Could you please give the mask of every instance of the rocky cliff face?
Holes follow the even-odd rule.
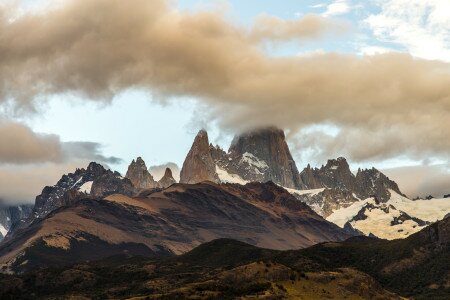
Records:
[[[13,227],[23,219],[27,218],[32,211],[33,205],[17,205],[19,206],[14,206],[0,207],[0,242],[4,238],[11,228]]]
[[[314,189],[326,187],[327,188],[334,188],[342,190],[347,190],[351,191],[355,189],[355,177],[350,170],[350,168],[345,158],[340,157],[336,159],[332,159],[328,160],[326,165],[320,168],[316,168],[312,169],[309,165],[302,171],[300,175],[306,189]]]
[[[261,182],[272,181],[280,185],[285,187],[298,189],[302,187],[302,182],[300,178],[298,170],[286,142],[284,132],[279,129],[271,127],[245,133],[235,137],[228,151],[228,161],[219,161],[219,164],[226,169],[241,176],[244,180]]]
[[[149,172],[144,161],[140,156],[135,160],[133,160],[129,166],[125,177],[131,181],[135,188],[140,189],[146,189],[153,188],[157,187],[157,183]]]
[[[218,146],[208,145],[207,134],[203,130],[197,137],[192,148],[187,157],[183,166],[181,182],[192,183],[199,182],[204,180],[228,182],[230,178],[235,179],[240,183],[251,182],[263,182],[272,181],[284,187],[299,189],[303,186],[297,168],[285,139],[285,136],[282,130],[271,127],[244,133],[235,137],[227,153]]]
[[[403,196],[397,184],[375,168],[370,169],[358,170],[356,177],[350,170],[350,168],[345,158],[340,158],[328,160],[326,165],[319,168],[312,168],[308,165],[301,173],[300,175],[306,189],[316,189],[320,188],[335,189],[342,191],[348,191],[354,193],[357,198],[364,199],[371,197],[375,197],[381,201],[387,201],[390,197],[389,189],[393,190]]]
[[[97,197],[109,195],[113,193],[119,193],[130,196],[135,194],[136,190],[129,179],[121,177],[120,173],[107,170],[101,165],[94,162],[91,162],[86,169],[77,169],[74,173],[70,173],[62,176],[60,180],[55,185],[44,187],[41,194],[36,197],[35,205],[29,217],[24,220],[19,226],[13,228],[12,232],[28,226],[36,220],[43,218],[56,209],[70,204],[78,199],[78,195],[92,195]]]
[[[374,168],[370,169],[359,170],[355,178],[355,188],[358,196],[363,199],[370,197],[375,197],[380,201],[384,202],[390,199],[391,194],[388,190],[392,190],[399,194],[405,196],[401,192],[398,186],[395,182],[391,180],[385,175],[378,170]]]
[[[159,187],[164,189],[170,186],[175,183],[176,183],[176,181],[173,177],[172,172],[170,168],[166,168],[164,176],[158,181],[158,185]]]
[[[345,158],[329,159],[326,165],[319,168],[312,168],[308,165],[301,173],[300,176],[306,189],[310,190],[319,189],[323,190],[316,192],[295,194],[297,198],[309,204],[316,212],[325,217],[327,217],[338,209],[347,207],[358,201],[373,197],[378,201],[385,202],[391,198],[391,190],[404,197],[397,184],[375,168],[362,170],[358,170],[356,177],[350,170],[350,168]]]
[[[196,137],[192,146],[183,164],[180,175],[180,183],[188,183],[192,184],[201,182],[206,181],[219,182],[219,178],[216,172],[216,167],[211,155],[207,131],[203,130],[200,130]]]

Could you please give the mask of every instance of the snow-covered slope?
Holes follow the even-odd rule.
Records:
[[[217,165],[216,166],[216,172],[219,178],[220,182],[225,183],[235,183],[243,185],[244,185],[249,182],[245,180],[240,177],[239,175],[235,174],[228,173],[226,170]]]
[[[381,203],[372,198],[370,198],[356,202],[347,207],[336,210],[329,216],[325,219],[332,222],[343,228],[347,224],[367,235],[372,234],[378,237],[388,239],[404,238],[420,230],[428,224],[441,219],[450,212],[450,203],[449,199],[418,200],[414,201],[404,197],[391,190],[391,198],[385,203]]]
[[[0,240],[4,238],[8,232],[8,231],[1,223],[0,225]]]
[[[336,211],[326,218],[328,221],[332,222],[341,227],[344,227],[345,224],[350,221],[353,217],[357,215],[358,213],[366,204],[374,202],[374,198],[370,198],[356,202],[351,205],[347,207],[336,210]]]
[[[443,219],[446,214],[450,213],[450,198],[435,199],[425,200],[411,200],[400,195],[390,190],[391,194],[391,198],[388,202],[393,205],[399,209],[411,215],[426,221],[433,222]]]

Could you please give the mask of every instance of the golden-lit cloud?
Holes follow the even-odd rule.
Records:
[[[349,30],[350,26],[342,21],[337,21],[316,15],[306,15],[301,18],[293,20],[286,20],[275,16],[265,15],[261,15],[256,18],[250,32],[250,40],[257,42],[266,40],[273,41],[299,40],[301,41],[320,38],[332,34],[344,34]]]
[[[276,125],[295,132],[311,124],[329,123],[341,128],[342,135],[325,144],[325,150],[339,156],[343,152],[347,153],[355,160],[377,159],[405,153],[417,156],[435,155],[448,157],[450,146],[448,131],[450,127],[450,65],[443,62],[416,59],[407,54],[393,53],[369,56],[329,53],[287,57],[272,57],[259,47],[261,40],[309,39],[322,36],[333,30],[328,20],[311,15],[295,21],[287,21],[267,16],[257,19],[254,26],[249,29],[235,25],[219,12],[183,12],[172,7],[168,1],[156,0],[85,0],[68,0],[56,8],[33,14],[25,13],[11,21],[12,12],[4,9],[0,13],[0,102],[12,101],[17,111],[32,109],[35,102],[51,94],[73,93],[94,101],[109,101],[116,93],[132,88],[146,89],[162,97],[190,96],[198,98],[209,105],[212,118],[217,118],[223,127],[242,129],[265,125]]]
[[[19,165],[0,165],[0,206],[4,205],[33,204],[36,196],[40,194],[43,188],[48,185],[53,185],[60,179],[62,175],[72,172],[77,168],[86,168],[89,162],[90,161],[76,160],[64,163],[50,163]]]
[[[383,170],[383,172],[396,181],[405,193],[412,198],[419,196],[420,197],[424,197],[431,195],[437,198],[441,198],[445,195],[450,195],[450,165],[430,165],[432,166],[423,165],[421,166],[416,166],[402,167]]]
[[[55,163],[65,163],[75,160],[93,160],[104,163],[117,163],[121,159],[114,157],[107,157],[101,154],[101,145],[94,142],[62,142],[57,135],[40,134],[35,132],[27,126],[16,122],[0,121],[0,135],[1,139],[0,148],[0,164],[20,165],[46,163],[50,162]]]

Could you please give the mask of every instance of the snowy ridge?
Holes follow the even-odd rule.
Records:
[[[292,194],[303,195],[308,195],[313,196],[317,195],[325,190],[325,188],[314,189],[308,190],[300,190],[283,187],[285,189]]]
[[[410,215],[426,221],[433,222],[443,219],[446,214],[450,213],[450,199],[446,198],[439,199],[421,200],[411,200],[402,196],[391,190],[389,190],[391,194],[391,198],[388,203],[393,205],[400,210],[405,212]]]
[[[390,189],[391,197],[386,203],[380,203],[372,198],[358,201],[347,207],[336,210],[329,216],[325,219],[332,222],[343,228],[348,223],[354,228],[362,232],[367,235],[372,234],[380,238],[391,239],[404,238],[420,230],[430,222],[434,222],[441,219],[450,212],[450,201],[446,199],[418,200],[414,201],[404,197],[395,192]]]

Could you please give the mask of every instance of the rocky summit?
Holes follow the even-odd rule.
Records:
[[[25,219],[16,227],[12,231],[22,229],[28,226],[35,221],[45,217],[55,210],[63,206],[68,205],[77,200],[80,195],[91,195],[97,197],[103,197],[115,193],[119,193],[130,196],[137,192],[129,179],[121,177],[120,173],[105,169],[101,164],[91,162],[86,169],[82,168],[77,170],[73,173],[63,175],[59,181],[54,186],[46,186],[36,198],[34,207],[29,217]]]
[[[303,182],[306,189],[330,188],[334,188],[342,190],[347,190],[351,191],[355,189],[355,177],[351,171],[348,163],[345,158],[341,157],[335,159],[331,159],[327,161],[326,165],[318,168],[311,169],[309,165],[301,172],[301,178]]]
[[[0,241],[5,237],[10,230],[14,227],[23,219],[29,216],[33,208],[34,207],[28,204],[24,205],[8,206],[0,207]]]
[[[218,146],[208,145],[207,133],[203,130],[199,132],[189,153],[185,160],[181,174],[181,182],[190,183],[195,183],[207,180],[217,182],[263,182],[272,181],[277,184],[285,187],[298,189],[303,187],[300,176],[285,139],[284,131],[272,127],[246,132],[236,136],[233,141],[227,153]]]
[[[206,181],[219,182],[219,178],[216,172],[216,167],[211,155],[209,141],[207,132],[204,130],[200,130],[197,135],[187,156],[183,164],[180,175],[180,183],[189,183],[191,184]]]
[[[237,174],[243,179],[247,181],[257,181],[261,182],[272,181],[284,187],[298,189],[303,187],[294,159],[293,159],[286,141],[283,130],[271,127],[243,133],[234,138],[226,155],[216,156],[216,163],[220,168],[224,169],[229,173]]]
[[[406,197],[400,190],[397,184],[391,180],[384,174],[375,168],[359,170],[355,176],[351,171],[349,165],[345,158],[339,157],[340,158],[328,160],[326,164],[319,168],[311,168],[309,164],[300,174],[300,176],[306,190],[311,190],[314,192],[296,193],[297,198],[307,203],[323,216],[327,217],[335,211],[341,208],[349,206],[354,203],[369,198],[373,198],[377,201],[388,202],[393,193]]]
[[[376,197],[379,201],[385,202],[390,199],[391,194],[389,190],[391,190],[401,195],[406,197],[400,190],[396,182],[391,180],[384,174],[375,168],[369,169],[359,169],[355,178],[355,188],[359,197],[363,199],[370,197]]]
[[[171,168],[166,168],[165,171],[164,175],[158,182],[158,186],[161,188],[167,188],[173,184],[177,182],[176,181],[173,177]]]
[[[157,182],[155,181],[153,177],[149,172],[144,161],[140,156],[135,160],[133,160],[129,166],[125,177],[128,178],[137,189],[145,189],[154,188],[158,186]]]

